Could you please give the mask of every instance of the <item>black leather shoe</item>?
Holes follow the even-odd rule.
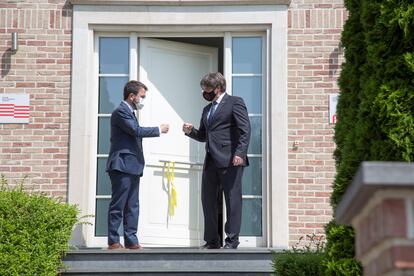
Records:
[[[220,247],[220,245],[219,244],[211,243],[208,243],[204,244],[204,245],[199,248],[201,249],[219,249]]]
[[[238,240],[237,242],[230,243],[226,243],[224,247],[222,248],[225,249],[237,249],[237,248],[239,244]]]

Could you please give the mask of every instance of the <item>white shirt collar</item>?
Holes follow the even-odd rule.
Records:
[[[226,93],[227,92],[225,92],[221,94],[217,100],[214,100],[218,103],[216,104],[220,104],[220,102],[221,102],[223,98]]]
[[[134,112],[134,110],[129,103],[124,100],[121,102],[124,102],[131,111],[133,114]]]

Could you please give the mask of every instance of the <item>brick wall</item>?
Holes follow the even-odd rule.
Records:
[[[289,146],[289,223],[290,243],[293,244],[298,241],[300,237],[314,233],[319,235],[324,233],[324,225],[332,218],[332,210],[329,203],[331,188],[335,173],[335,164],[332,156],[335,146],[333,140],[334,128],[329,123],[328,112],[329,94],[339,93],[337,82],[343,57],[342,51],[339,45],[342,28],[347,15],[342,0],[292,0],[288,15],[288,136]],[[293,145],[297,141],[297,148]]]
[[[25,183],[52,195],[66,196],[68,168],[68,157],[71,42],[71,22],[72,16],[71,5],[65,0],[8,0],[0,2],[0,40],[1,70],[0,93],[28,93],[30,97],[30,124],[25,125],[7,124],[0,124],[0,173],[16,182],[24,176],[29,176]],[[341,31],[346,14],[341,0],[292,0],[289,11],[288,50],[289,166],[289,227],[291,244],[295,243],[301,236],[314,233],[319,234],[324,233],[324,224],[329,221],[332,215],[329,199],[335,169],[332,154],[334,149],[333,136],[333,126],[328,124],[328,94],[339,92],[336,82],[343,59],[339,43]],[[19,32],[19,50],[14,54],[10,51],[12,31]],[[294,141],[298,141],[298,147],[293,147]]]
[[[0,44],[1,66],[0,93],[28,93],[30,97],[30,124],[0,124],[0,173],[4,175],[13,183],[19,182],[23,176],[27,176],[26,185],[53,195],[66,197],[68,169],[68,156],[70,83],[71,45],[71,24],[72,15],[71,6],[66,0],[3,0],[0,4]],[[15,53],[11,52],[11,32],[19,32],[19,50]]]

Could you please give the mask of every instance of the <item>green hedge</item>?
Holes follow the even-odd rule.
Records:
[[[334,221],[331,221],[326,228],[326,235],[328,240],[325,257],[322,263],[324,272],[324,273],[320,275],[338,275],[357,276],[362,274],[361,265],[353,258],[354,254],[354,233],[352,228],[347,226],[340,225],[336,225]]]
[[[63,264],[61,259],[69,247],[68,242],[70,238],[73,226],[77,223],[77,219],[78,211],[76,207],[61,203],[57,200],[38,193],[31,193],[24,191],[22,184],[14,188],[9,188],[4,177],[2,177],[0,189],[0,275],[56,275],[59,269]]]
[[[322,261],[324,254],[322,253],[300,252],[286,251],[281,253],[274,253],[273,259],[274,257],[273,266],[275,275],[280,276],[316,276],[323,275]]]
[[[325,242],[322,236],[312,235],[306,235],[306,241],[302,236],[297,243],[293,246],[291,250],[285,250],[282,252],[273,252],[273,269],[276,276],[316,276],[323,275],[323,267],[322,262],[324,258]]]
[[[414,5],[413,1],[393,0],[345,0],[345,5],[349,14],[342,33],[341,43],[344,48],[345,60],[339,80],[340,92],[337,110],[338,121],[335,127],[335,140],[337,148],[334,154],[336,161],[336,169],[337,173],[331,198],[331,203],[334,210],[351,182],[361,161],[414,161]],[[353,231],[351,227],[338,226],[331,222],[327,229],[327,253],[324,261],[326,275],[360,275],[362,271],[359,264],[354,258]],[[354,272],[349,274],[348,268]]]

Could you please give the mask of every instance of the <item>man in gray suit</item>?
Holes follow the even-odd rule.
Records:
[[[222,74],[218,73],[210,73],[203,77],[200,83],[203,93],[203,97],[210,102],[203,110],[199,128],[195,129],[191,123],[184,123],[183,130],[186,135],[198,141],[206,143],[206,153],[203,170],[202,181],[202,192],[201,196],[204,216],[204,239],[207,243],[201,248],[216,249],[221,247],[218,226],[218,199],[223,188],[226,205],[226,218],[225,229],[226,236],[224,249],[236,249],[239,244],[239,235],[241,226],[242,204],[242,177],[244,166],[248,166],[247,150],[249,145],[251,130],[246,106],[242,98],[228,95],[226,91],[226,82]]]
[[[163,124],[159,127],[140,127],[134,112],[138,108],[142,107],[142,101],[146,96],[147,87],[143,83],[136,81],[129,81],[124,88],[124,99],[111,115],[111,128],[110,149],[106,169],[111,180],[112,192],[112,197],[108,212],[108,249],[118,249],[123,247],[120,243],[120,238],[118,232],[119,226],[123,221],[125,247],[129,249],[140,249],[141,247],[136,236],[138,223],[139,211],[139,184],[145,164],[142,145],[142,137],[155,137],[160,136],[160,133],[167,133],[169,128],[168,124]]]

